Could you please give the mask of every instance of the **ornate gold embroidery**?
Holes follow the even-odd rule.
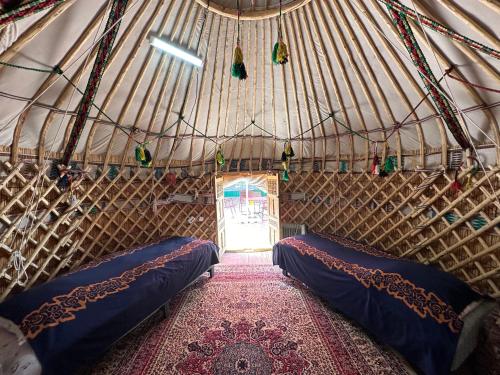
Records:
[[[452,332],[457,333],[461,330],[463,323],[451,306],[447,304],[432,292],[427,292],[425,289],[418,287],[408,280],[404,279],[400,274],[394,273],[387,273],[379,269],[374,269],[366,268],[356,264],[347,262],[341,259],[335,257],[300,240],[292,238],[288,238],[280,241],[281,244],[292,246],[302,255],[308,255],[320,261],[331,269],[335,268],[352,276],[364,286],[368,288],[372,286],[387,293],[393,297],[400,300],[422,318],[429,316],[440,324],[447,324]]]
[[[398,259],[391,254],[387,253],[376,248],[372,246],[368,245],[346,238],[335,235],[321,233],[312,231],[314,234],[321,237],[337,243],[343,246],[351,248],[365,253],[371,255],[379,257],[383,257],[391,259]]]
[[[88,303],[98,301],[128,288],[131,283],[144,274],[152,270],[160,268],[170,261],[181,256],[189,254],[195,249],[211,241],[195,240],[170,253],[147,262],[134,268],[125,271],[120,275],[98,283],[78,287],[66,294],[53,297],[51,302],[47,302],[27,315],[20,324],[20,328],[24,335],[29,339],[33,339],[45,329],[56,326],[64,322],[72,320],[76,318],[73,312],[85,309]]]

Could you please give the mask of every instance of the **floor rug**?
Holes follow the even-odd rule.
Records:
[[[367,375],[372,374],[409,374],[407,368],[395,354],[379,346],[361,329],[330,309],[296,280],[284,277],[275,267],[264,265],[219,265],[213,279],[203,278],[177,296],[172,303],[166,320],[158,313],[115,346],[92,371],[93,374],[218,374],[222,375],[311,374]]]

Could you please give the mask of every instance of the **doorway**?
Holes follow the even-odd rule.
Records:
[[[258,175],[225,175],[216,179],[217,195],[217,208],[219,247],[223,244],[222,251],[243,252],[269,251],[276,240],[274,228],[276,221],[270,214],[276,214],[277,199],[273,199],[274,194],[269,194],[269,179],[274,180],[274,176],[260,174]]]

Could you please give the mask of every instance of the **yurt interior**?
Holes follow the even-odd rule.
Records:
[[[0,0],[0,375],[212,375],[500,375],[500,4],[499,0]]]

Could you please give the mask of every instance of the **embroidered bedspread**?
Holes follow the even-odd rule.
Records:
[[[44,374],[69,374],[82,365],[87,365],[104,353],[109,346],[161,306],[182,289],[218,262],[218,247],[210,241],[199,240],[194,238],[174,237],[148,246],[119,253],[86,265],[79,270],[59,277],[49,282],[12,297],[0,305],[0,316],[10,320],[17,324],[36,354],[41,364]]]
[[[458,316],[466,306],[481,296],[460,280],[431,266],[427,266],[407,260],[397,259],[372,247],[339,237],[316,234],[308,234],[283,239],[273,247],[273,262],[303,282],[333,307],[364,327],[380,342],[396,349],[413,365],[426,375],[441,375],[449,373],[463,323]]]

